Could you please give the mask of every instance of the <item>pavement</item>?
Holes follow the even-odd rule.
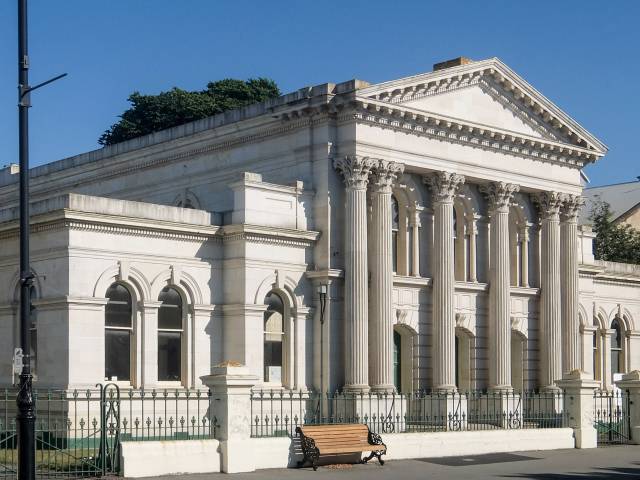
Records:
[[[316,473],[311,468],[260,470],[254,473],[234,474],[230,477],[234,480],[280,480],[305,478],[311,480],[374,480],[391,479],[395,480],[416,479],[434,480],[445,479],[449,480],[466,479],[480,480],[489,479],[577,480],[595,479],[600,480],[640,480],[640,445],[626,445],[584,450],[573,449],[569,450],[539,451],[442,458],[387,461],[381,468],[375,460],[366,465],[347,465],[320,467]],[[180,475],[180,480],[205,480],[213,478],[219,480],[223,474]],[[164,480],[177,479],[173,477],[156,477]]]

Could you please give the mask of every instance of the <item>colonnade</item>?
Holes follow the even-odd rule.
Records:
[[[367,157],[349,156],[335,160],[334,166],[343,176],[346,188],[345,241],[345,391],[393,391],[393,341],[391,197],[392,185],[405,169],[401,164]],[[533,195],[540,211],[541,235],[541,294],[539,347],[541,352],[539,387],[552,390],[563,374],[580,368],[580,347],[578,303],[577,214],[582,203],[580,196],[540,191]],[[425,176],[424,181],[431,191],[433,214],[432,343],[432,388],[437,391],[455,391],[455,291],[453,209],[454,200],[466,179],[461,175],[442,171]],[[480,186],[480,192],[486,196],[489,218],[489,389],[498,392],[511,392],[511,331],[509,221],[509,209],[520,186],[501,182],[490,182]],[[371,198],[371,231],[367,226],[367,190]],[[371,272],[371,300],[367,297],[369,272]]]

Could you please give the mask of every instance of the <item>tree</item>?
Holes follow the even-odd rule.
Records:
[[[206,90],[200,91],[190,91],[174,88],[156,95],[145,95],[135,92],[129,96],[130,108],[120,115],[120,120],[103,133],[97,142],[102,145],[110,145],[168,128],[200,119],[233,109],[279,96],[280,92],[275,82],[266,78],[244,80],[228,79],[208,83]]]
[[[640,231],[627,224],[617,224],[612,221],[612,214],[609,203],[600,200],[594,202],[590,218],[593,223],[593,229],[596,236],[594,243],[594,254],[596,259],[624,263],[640,264]]]

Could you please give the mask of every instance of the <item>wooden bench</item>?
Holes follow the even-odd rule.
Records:
[[[309,425],[295,428],[300,438],[304,459],[298,462],[299,468],[309,461],[314,470],[317,470],[317,463],[320,456],[333,456],[344,454],[371,452],[369,456],[360,461],[364,464],[376,456],[381,466],[385,464],[381,457],[386,453],[386,446],[379,435],[370,431],[367,425],[361,424],[325,424],[323,425]]]

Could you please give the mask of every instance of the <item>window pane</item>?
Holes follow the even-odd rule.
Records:
[[[179,332],[158,332],[158,381],[177,381],[181,380],[181,340],[182,334]]]
[[[107,329],[105,332],[105,376],[108,380],[116,376],[118,380],[130,380],[130,362],[131,332],[128,330],[113,330]]]
[[[611,353],[611,369],[612,373],[620,373],[620,351],[618,350],[612,350]]]
[[[264,379],[268,382],[280,382],[282,377],[282,341],[271,341],[265,340],[264,344],[265,366]]]
[[[159,295],[159,299],[162,303],[159,309],[158,316],[158,328],[163,329],[173,329],[182,330],[182,299],[179,293],[174,289],[166,286]]]
[[[106,296],[108,300],[105,310],[105,325],[108,326],[131,328],[132,324],[132,301],[131,296],[127,288],[119,284],[114,284],[109,287]]]

